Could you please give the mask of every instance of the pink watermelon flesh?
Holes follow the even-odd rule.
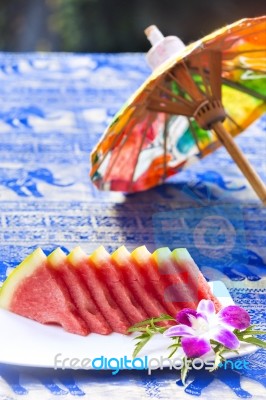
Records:
[[[112,260],[108,252],[105,258],[101,258],[99,267],[97,267],[97,262],[95,258],[91,257],[96,268],[98,274],[103,282],[104,281],[116,302],[127,317],[131,325],[141,321],[147,319],[148,315],[143,308],[138,302],[136,298],[126,285],[124,281],[121,273]]]
[[[157,317],[163,314],[167,314],[168,311],[160,301],[145,278],[141,271],[142,271],[134,261],[129,252],[125,249],[118,249],[115,253],[112,258],[117,267],[121,272],[125,282],[133,296],[137,299],[139,303],[145,311],[148,317]],[[144,267],[143,270],[147,270]]]
[[[95,267],[89,263],[88,256],[81,261],[74,265],[79,275],[83,281],[86,285],[91,295],[102,314],[114,332],[126,334],[128,329],[131,324],[123,313],[120,309],[115,300],[112,296],[110,292],[105,283],[100,280],[95,270]]]
[[[186,249],[177,249],[172,252],[167,248],[155,250],[157,251],[153,253],[153,258],[155,259],[157,264],[161,282],[165,285],[164,292],[164,297],[167,302],[171,302],[175,304],[177,308],[181,309],[184,308],[196,308],[201,299],[209,299],[214,301],[217,311],[222,307],[216,298],[211,292],[210,287],[192,258]]]
[[[73,300],[81,316],[87,324],[89,330],[94,333],[98,333],[104,335],[110,334],[113,331],[101,313],[98,307],[95,303],[92,297],[90,292],[86,286],[82,278],[78,274],[74,268],[66,261],[59,264],[54,273],[59,275],[63,280],[66,285]]]
[[[187,250],[179,250],[177,249],[172,252],[172,263],[176,271],[180,271],[182,274],[187,273],[186,282],[185,282],[189,293],[193,292],[194,297],[195,307],[203,299],[209,299],[213,301],[217,313],[221,308],[221,304],[211,291],[210,287],[207,282],[203,275],[196,264],[193,259],[190,255]]]
[[[211,299],[215,304],[217,312],[221,307],[220,303],[212,293],[208,284],[195,263],[189,254],[186,249],[178,249],[172,252],[167,248],[158,250],[152,254],[144,246],[132,252],[131,256],[138,265],[142,275],[146,277],[151,286],[151,290],[160,302],[167,310],[170,315],[175,316],[178,311],[183,308],[196,308],[200,299]]]
[[[167,301],[164,295],[165,289],[169,286],[169,282],[165,281],[162,277],[158,270],[158,266],[150,253],[143,255],[143,259],[141,261],[138,257],[134,257],[134,251],[131,257],[138,266],[141,272],[140,273],[148,283],[148,291],[151,295],[155,296],[162,305],[168,314],[174,317],[180,309],[180,305],[175,303],[171,301]]]
[[[153,257],[156,261],[158,270],[160,276],[160,280],[164,287],[164,297],[165,301],[173,303],[178,310],[185,308],[196,308],[198,303],[198,297],[197,293],[198,289],[196,286],[197,285],[199,272],[198,268],[194,271],[194,275],[189,272],[192,272],[188,270],[187,265],[181,264],[178,266],[174,263],[171,252],[163,259],[155,257],[155,254],[161,250],[161,248],[154,253]]]
[[[24,279],[14,294],[9,310],[20,315],[37,321],[44,324],[57,324],[62,326],[66,331],[84,336],[88,335],[89,331],[85,322],[80,316],[75,306],[72,301],[64,282],[49,269],[46,262],[44,262],[34,271],[32,275]]]

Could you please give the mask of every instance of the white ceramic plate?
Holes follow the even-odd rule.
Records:
[[[58,360],[57,365],[58,368],[67,367],[88,369],[88,363],[85,359],[104,358],[108,359],[113,358],[120,359],[126,356],[131,360],[134,347],[134,335],[125,335],[114,333],[107,336],[103,336],[98,334],[90,334],[84,337],[65,332],[62,328],[55,326],[49,326],[43,325],[28,319],[0,309],[0,363],[36,367],[45,367],[54,368],[56,355]],[[147,345],[140,354],[139,357],[148,356],[148,359],[153,358],[167,357],[170,351],[166,349],[172,340],[161,335],[156,335]],[[220,301],[224,307],[234,303],[228,291],[223,283],[218,281],[209,283],[213,292]],[[243,343],[240,348],[239,355],[245,355],[255,351],[257,347]],[[236,357],[236,353],[228,353],[228,357]],[[71,361],[76,365],[70,365],[70,359],[77,359],[80,361]],[[169,365],[168,361],[164,361],[165,366]],[[67,359],[63,365],[62,364],[62,359]],[[98,361],[98,366],[103,361]],[[103,369],[108,368],[107,364]]]

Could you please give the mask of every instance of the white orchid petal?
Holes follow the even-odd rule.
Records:
[[[227,329],[222,326],[217,326],[216,328],[209,332],[209,334],[211,338],[220,343],[226,347],[230,349],[237,349],[239,346],[239,341],[235,334],[228,329]]]
[[[176,325],[171,327],[164,332],[164,335],[168,337],[179,336],[193,336],[195,335],[195,331],[190,327],[189,326],[180,324],[181,325]]]
[[[199,302],[197,309],[197,313],[203,314],[201,315],[204,317],[206,317],[207,321],[210,322],[216,314],[215,313],[215,309],[214,304],[211,300],[207,300],[203,299]]]

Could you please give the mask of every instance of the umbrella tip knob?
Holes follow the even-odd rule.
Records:
[[[156,25],[149,25],[144,31],[145,34],[150,42],[153,46],[157,43],[163,40],[164,38],[163,34],[161,32]]]

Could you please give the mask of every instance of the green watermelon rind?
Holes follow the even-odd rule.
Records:
[[[44,262],[46,262],[47,258],[41,248],[37,248],[35,251],[25,258],[26,259],[13,270],[10,274],[4,283],[0,290],[0,308],[6,309],[10,309],[11,303],[14,296],[17,290],[25,278],[29,277],[40,267],[41,267]]]
[[[155,251],[153,252],[152,256],[156,261],[158,264],[159,265],[164,262],[170,260],[172,255],[171,250],[167,247],[162,247],[164,248],[159,248]]]
[[[173,258],[177,260],[183,261],[187,261],[192,260],[194,263],[194,261],[189,252],[186,248],[178,248],[174,250],[173,249],[172,254]]]
[[[186,248],[178,248],[172,251],[167,247],[163,247],[156,250],[152,255],[152,257],[156,260],[159,265],[164,262],[173,259],[181,261],[186,261],[193,260],[191,256]]]

